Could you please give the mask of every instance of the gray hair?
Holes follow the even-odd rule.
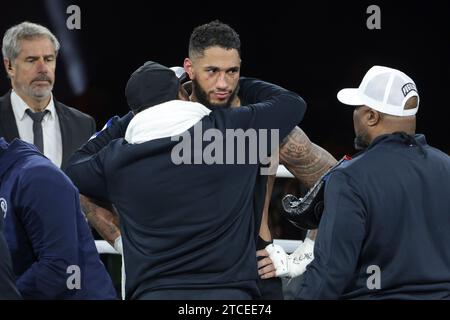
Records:
[[[55,50],[55,55],[57,56],[60,46],[59,42],[52,32],[44,26],[37,24],[29,22],[23,22],[10,28],[6,32],[3,38],[2,49],[3,58],[13,62],[19,54],[21,49],[20,45],[20,41],[24,39],[32,39],[40,37],[47,37],[53,43]]]

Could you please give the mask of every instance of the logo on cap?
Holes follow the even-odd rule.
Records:
[[[402,88],[403,95],[406,97],[411,91],[415,91],[417,94],[418,92],[414,83],[406,83]]]

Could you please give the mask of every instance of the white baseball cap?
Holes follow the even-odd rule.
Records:
[[[361,83],[358,88],[348,88],[340,90],[337,95],[338,100],[343,104],[355,106],[365,105],[375,110],[388,114],[396,116],[409,116],[417,114],[419,103],[419,95],[414,81],[404,73],[398,70],[381,66],[373,66],[365,75]],[[409,98],[414,97],[415,95],[418,99],[417,107],[411,109],[405,110],[405,104]]]

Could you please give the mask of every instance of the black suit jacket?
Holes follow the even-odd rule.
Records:
[[[86,142],[96,132],[96,125],[94,119],[90,116],[75,109],[67,106],[55,100],[54,99],[55,108],[59,119],[62,141],[62,161],[61,168],[64,169],[71,155]],[[11,91],[0,98],[0,137],[4,137],[7,142],[11,142],[15,138],[20,138],[11,103],[10,95]]]

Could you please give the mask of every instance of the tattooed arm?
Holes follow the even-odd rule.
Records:
[[[311,142],[307,136],[299,127],[295,127],[283,141],[280,147],[280,163],[286,166],[286,167],[302,184],[308,188],[312,187],[319,178],[324,173],[337,162],[333,156],[321,147]]]
[[[80,194],[80,203],[83,211],[89,223],[100,235],[104,239],[114,247],[114,241],[120,236],[119,221],[118,215],[113,212],[113,207],[106,209],[105,207],[101,206],[89,198]]]
[[[331,167],[337,162],[332,155],[322,148],[311,142],[305,133],[299,127],[295,127],[283,141],[280,147],[279,154],[280,163],[284,165],[304,186],[308,188],[312,187],[319,178]],[[261,238],[267,241],[272,240],[268,224],[268,210],[274,182],[275,176],[269,176],[267,186],[267,190],[262,221],[259,234]]]

